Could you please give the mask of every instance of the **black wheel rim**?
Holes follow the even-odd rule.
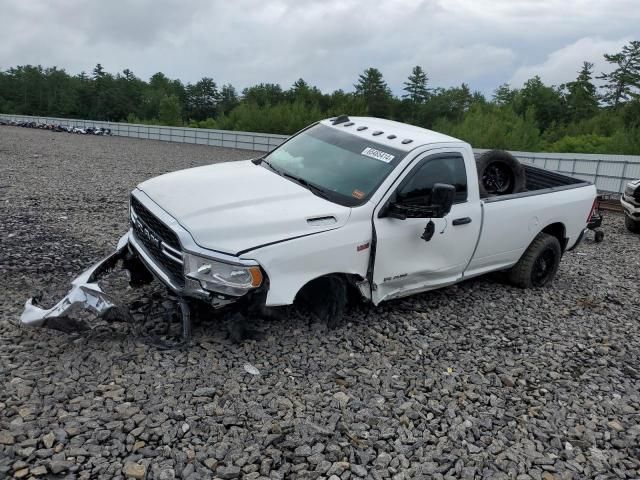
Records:
[[[486,191],[490,194],[503,194],[511,192],[513,183],[513,175],[509,167],[502,163],[496,162],[488,165],[483,173],[482,180]]]
[[[555,252],[551,249],[547,248],[538,256],[534,263],[533,267],[531,280],[533,285],[537,287],[543,286],[549,282],[552,278],[555,270],[556,258]]]

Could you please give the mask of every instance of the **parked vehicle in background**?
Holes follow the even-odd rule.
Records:
[[[85,135],[112,136],[111,129],[100,127],[78,127],[70,125],[66,125],[28,121],[8,121],[0,118],[0,126],[8,125],[9,126],[16,126],[26,128],[30,128],[46,130],[57,132],[73,133]]]
[[[316,316],[332,325],[339,325],[349,289],[376,305],[384,301],[442,287],[493,271],[507,271],[511,283],[522,288],[544,287],[554,279],[564,252],[576,247],[583,236],[595,204],[596,188],[590,183],[531,166],[522,166],[507,152],[487,152],[476,161],[469,143],[428,130],[378,118],[342,116],[313,124],[260,158],[188,169],[163,175],[143,182],[130,194],[130,230],[121,238],[116,252],[77,278],[69,295],[50,311],[28,302],[21,321],[34,327],[62,314],[72,303],[82,303],[100,312],[114,305],[94,282],[120,258],[131,273],[132,284],[139,284],[156,277],[185,302],[197,300],[217,309],[235,304],[246,315],[306,298]]]
[[[640,180],[636,180],[627,184],[621,199],[621,203],[624,210],[625,218],[625,225],[630,232],[636,233],[640,233]]]

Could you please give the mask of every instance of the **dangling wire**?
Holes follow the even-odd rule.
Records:
[[[442,230],[441,232],[440,230],[440,234],[443,234],[447,228],[448,226],[448,221],[446,217],[443,218],[443,219],[445,222],[444,226]]]

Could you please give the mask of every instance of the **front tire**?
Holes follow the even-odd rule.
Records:
[[[626,215],[625,216],[625,225],[628,231],[629,231],[633,233],[640,233],[640,221],[636,221],[630,217]]]
[[[518,262],[509,273],[509,280],[512,284],[521,288],[538,288],[546,286],[553,281],[558,270],[563,251],[557,238],[551,235],[544,233],[540,233],[532,242]]]

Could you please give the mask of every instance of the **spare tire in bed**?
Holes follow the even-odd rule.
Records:
[[[524,168],[521,164],[514,156],[507,152],[502,150],[491,150],[482,154],[477,158],[476,163],[479,181],[480,197],[482,198],[499,195],[504,195],[523,192],[526,188],[526,176]]]

